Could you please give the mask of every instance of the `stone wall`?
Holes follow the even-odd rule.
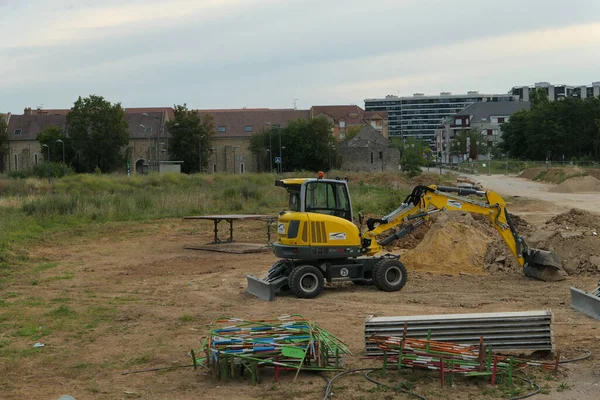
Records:
[[[400,155],[398,149],[388,147],[379,146],[375,147],[345,147],[341,149],[342,162],[341,167],[342,170],[359,172],[360,171],[398,171]],[[382,151],[382,159],[379,158],[379,151]]]

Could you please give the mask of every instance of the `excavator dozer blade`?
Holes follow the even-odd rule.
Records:
[[[572,308],[600,321],[600,287],[591,293],[587,293],[577,288],[572,287],[570,288],[571,294],[571,306]]]
[[[529,249],[529,251],[523,270],[524,275],[530,278],[548,282],[553,282],[566,279],[566,273],[564,270],[560,259],[556,253],[548,251],[536,249]]]
[[[263,300],[268,301],[273,301],[275,297],[278,290],[282,287],[287,284],[288,280],[288,276],[281,275],[276,277],[272,280],[267,281],[250,275],[246,275],[248,284],[247,292]]]
[[[251,275],[246,275],[248,284],[247,288],[247,292],[263,300],[268,301],[273,301],[275,297],[277,289],[272,285],[268,282],[259,278],[255,277]]]

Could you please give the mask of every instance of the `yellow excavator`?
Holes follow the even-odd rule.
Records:
[[[493,191],[483,191],[472,188],[437,186],[416,186],[398,208],[382,218],[368,219],[363,230],[363,216],[359,215],[360,228],[354,223],[351,199],[349,193],[347,179],[325,179],[322,172],[315,178],[298,178],[278,180],[275,185],[286,189],[289,195],[289,210],[280,212],[277,228],[277,240],[273,245],[274,254],[280,258],[262,279],[247,274],[248,292],[264,300],[272,301],[279,290],[290,290],[299,298],[314,298],[322,292],[325,280],[331,282],[349,280],[358,285],[374,285],[380,290],[389,292],[398,291],[406,284],[407,272],[398,255],[389,254],[379,255],[385,246],[408,234],[435,213],[450,210],[487,215],[495,228],[501,236],[520,265],[525,276],[544,281],[555,281],[564,279],[560,258],[555,253],[529,248],[512,223],[503,198]],[[384,238],[379,237],[394,228],[400,228]]]

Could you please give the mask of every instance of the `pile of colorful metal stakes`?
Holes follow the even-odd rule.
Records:
[[[209,368],[214,379],[223,380],[250,375],[254,385],[260,381],[259,370],[263,368],[272,368],[275,372],[275,381],[278,381],[280,370],[296,370],[295,380],[301,370],[324,371],[343,370],[346,355],[351,354],[346,345],[329,332],[299,315],[285,315],[272,320],[248,320],[237,318],[219,318],[212,322],[208,336],[204,339],[200,350],[191,352],[195,364]]]
[[[406,337],[382,336],[374,335],[369,338],[369,342],[376,343],[383,352],[382,356],[368,356],[368,358],[383,359],[383,372],[395,365],[395,369],[399,370],[403,367],[414,368],[421,368],[440,371],[440,378],[442,386],[446,384],[446,376],[452,385],[454,373],[458,373],[467,376],[491,376],[491,385],[495,384],[497,374],[507,375],[508,384],[512,384],[513,372],[529,366],[534,366],[557,372],[559,363],[559,353],[554,361],[535,361],[499,354],[493,354],[491,346],[485,346],[482,336],[479,345],[463,345],[454,343],[410,338]]]

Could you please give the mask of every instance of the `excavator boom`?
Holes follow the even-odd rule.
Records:
[[[555,281],[564,279],[564,275],[559,272],[563,268],[559,257],[554,253],[543,250],[529,248],[524,239],[518,234],[506,208],[506,203],[501,196],[492,191],[481,191],[469,188],[437,186],[417,186],[398,209],[380,219],[372,219],[367,222],[368,231],[364,235],[368,240],[369,245],[365,252],[369,255],[373,255],[381,251],[382,247],[407,234],[416,226],[415,222],[410,223],[398,232],[381,240],[377,241],[377,237],[387,230],[414,220],[424,220],[432,214],[440,211],[453,210],[474,213],[488,216],[492,223],[523,270],[524,275],[531,278],[546,281]],[[464,196],[476,196],[475,198]]]

